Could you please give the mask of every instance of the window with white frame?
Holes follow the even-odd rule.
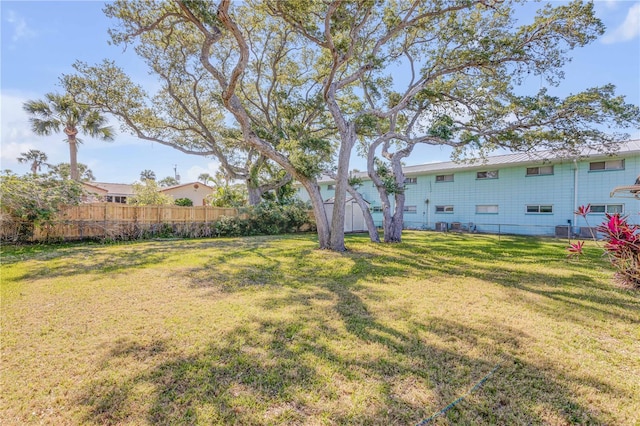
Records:
[[[436,175],[435,181],[438,182],[453,182],[454,180],[454,174],[445,174],[443,175]]]
[[[497,179],[498,177],[498,170],[491,170],[489,171],[483,171],[477,172],[476,179],[482,180],[487,179]]]
[[[435,206],[435,213],[440,214],[449,213],[453,213],[454,211],[454,206],[452,205],[439,205]]]
[[[553,206],[551,205],[539,205],[535,204],[537,205],[527,205],[526,208],[526,213],[529,214],[548,214],[553,213]]]
[[[526,176],[534,176],[549,175],[553,175],[554,173],[554,167],[553,165],[550,165],[546,166],[530,167],[526,169]]]
[[[499,206],[497,205],[476,205],[476,214],[497,214],[499,211]]]
[[[334,184],[330,184],[327,186],[327,190],[335,190],[335,186]]]
[[[417,206],[413,205],[405,205],[403,209],[403,212],[411,214],[413,214],[417,213]]]
[[[624,164],[624,160],[608,160],[610,161],[605,161],[589,162],[589,171],[596,171],[619,170],[624,170],[625,166]]]
[[[604,213],[613,214],[617,213],[624,214],[624,204],[591,204],[590,209],[590,214],[606,214]]]
[[[407,184],[417,184],[417,177],[406,177],[404,183]]]

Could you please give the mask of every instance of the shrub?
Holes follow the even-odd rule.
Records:
[[[145,179],[142,184],[137,182],[132,185],[134,195],[127,198],[127,203],[135,205],[169,205],[173,203],[172,198],[166,194],[160,192],[160,188],[154,180],[149,179]]]
[[[249,235],[247,233],[247,225],[246,220],[238,217],[232,217],[224,216],[215,223],[215,236],[222,237],[228,236],[229,237]]]
[[[187,198],[179,198],[174,201],[175,205],[180,206],[190,207],[193,206],[193,202],[191,199]]]
[[[597,227],[597,231],[604,236],[605,245],[603,249],[608,256],[611,263],[617,270],[616,274],[619,280],[625,285],[636,289],[640,289],[640,227],[628,224],[627,219],[619,214],[606,214],[606,219],[602,224]],[[583,242],[578,242],[570,245],[568,249],[571,256],[577,256],[583,253]],[[574,213],[584,218],[587,225],[589,225],[586,218],[590,211],[590,205],[582,206]],[[594,234],[594,240],[598,243],[597,239]]]
[[[82,187],[78,182],[71,180],[62,180],[49,176],[35,176],[31,175],[19,176],[12,173],[6,173],[0,177],[0,201],[3,225],[2,240],[26,241],[32,236],[36,226],[45,227],[49,226],[62,206],[78,204],[82,199],[84,192]]]
[[[309,222],[308,207],[303,203],[298,201],[287,204],[281,204],[271,201],[259,204],[242,210],[248,215],[249,232],[251,235],[262,234],[270,235],[294,232],[298,231],[301,227]]]

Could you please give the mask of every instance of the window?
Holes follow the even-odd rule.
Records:
[[[477,179],[497,179],[498,177],[498,170],[493,170],[491,171],[485,171],[477,172]]]
[[[335,190],[335,186],[334,184],[330,184],[327,186],[327,190]]]
[[[405,205],[403,211],[403,212],[413,214],[417,213],[417,206],[414,205],[408,206]]]
[[[546,166],[532,167],[526,169],[526,176],[552,175],[554,174],[554,167],[555,166],[551,165],[550,166]]]
[[[553,213],[553,206],[551,205],[527,205],[526,208],[526,213],[531,214],[546,214]]]
[[[591,162],[589,165],[589,170],[592,171],[618,170],[624,170],[624,160],[612,160],[608,161]]]
[[[606,213],[613,214],[617,213],[624,214],[624,204],[592,204],[590,210],[590,214],[602,214]]]
[[[447,174],[445,175],[436,175],[436,182],[453,182],[454,180],[454,175],[452,174]]]
[[[476,214],[497,214],[499,210],[497,205],[476,205]]]
[[[378,213],[382,212],[382,207],[380,206],[375,206],[371,207],[372,214],[373,213]]]
[[[454,211],[454,207],[451,205],[442,205],[440,206],[435,206],[435,213],[453,213]]]
[[[405,178],[404,184],[417,184],[417,177],[411,177],[409,178]]]
[[[109,202],[126,204],[126,201],[127,197],[125,196],[106,196],[106,202]]]

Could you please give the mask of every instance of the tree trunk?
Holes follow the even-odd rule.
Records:
[[[385,232],[384,241],[390,243],[397,243],[401,242],[402,236],[404,212],[405,198],[404,189],[394,192],[395,203],[393,216],[391,217],[391,221],[388,232]],[[391,165],[397,188],[404,188],[404,176],[401,163],[402,156],[398,155],[394,155],[391,159]]]
[[[336,172],[336,180],[332,221],[331,226],[331,242],[330,246],[331,250],[343,252],[346,251],[344,240],[344,232],[346,193],[348,183],[350,158],[356,139],[355,124],[347,121],[343,115],[338,104],[336,96],[336,86],[335,83],[328,86],[324,96],[329,110],[337,126],[340,137],[340,146],[338,158],[338,164]]]
[[[257,205],[261,202],[262,198],[262,192],[260,188],[261,187],[254,186],[252,182],[249,180],[247,180],[246,183],[248,195],[248,201],[249,205],[253,206]]]
[[[331,225],[331,239],[330,246],[331,250],[342,252],[346,250],[344,239],[344,231],[347,185],[348,187],[349,165],[350,157],[354,141],[343,138],[340,148],[338,163],[338,167],[336,173],[336,183],[334,197],[333,213]],[[351,139],[352,132],[347,132],[349,139]]]
[[[401,242],[403,226],[403,213],[405,198],[404,193],[396,193],[394,199],[395,197],[395,204],[394,211],[393,215],[388,215],[390,216],[389,225],[385,229],[384,242],[389,243],[397,243]]]
[[[315,180],[304,178],[298,176],[297,179],[308,192],[313,209],[316,223],[319,245],[319,249],[331,249],[330,243],[331,237],[331,232],[326,212],[324,206],[324,201],[321,195],[320,190]]]
[[[80,180],[79,175],[77,161],[77,139],[76,137],[78,132],[75,128],[71,128],[67,127],[64,131],[68,137],[68,141],[70,154],[70,178],[73,180],[78,181]]]

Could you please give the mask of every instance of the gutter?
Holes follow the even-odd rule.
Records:
[[[573,217],[573,224],[574,228],[577,222],[577,216],[576,212],[578,209],[578,170],[577,159],[573,158],[574,168],[574,184]]]

